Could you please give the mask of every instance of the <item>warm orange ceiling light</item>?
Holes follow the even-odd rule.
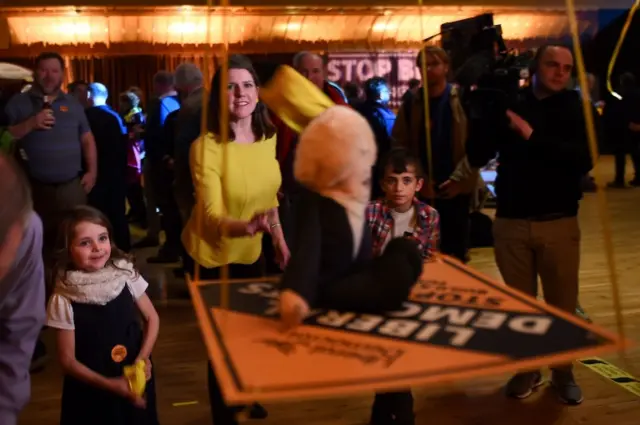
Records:
[[[358,14],[336,13],[315,13],[306,9],[299,14],[230,14],[230,43],[243,43],[249,41],[268,41],[276,39],[287,39],[300,42],[323,42],[335,45],[345,42],[379,45],[380,43],[419,44],[423,36],[439,33],[440,24],[472,16],[482,11],[456,8],[439,9],[437,14],[424,14],[422,18],[414,13],[402,13],[390,9]],[[222,44],[222,15],[206,16],[187,6],[182,6],[170,14],[147,16],[110,16],[71,14],[52,16],[14,16],[7,18],[11,33],[12,44],[25,44],[42,43],[54,45],[139,42],[166,44],[205,44],[209,38],[213,44]],[[495,14],[496,24],[502,24],[505,38],[515,40],[541,36],[558,37],[568,33],[568,25],[565,15],[561,13],[538,13],[507,12]],[[596,23],[586,20],[581,22],[582,30]],[[207,38],[207,26],[211,34]]]

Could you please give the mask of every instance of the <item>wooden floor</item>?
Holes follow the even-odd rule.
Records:
[[[586,399],[581,406],[568,408],[559,404],[551,392],[544,390],[523,402],[506,399],[500,391],[506,377],[500,376],[480,382],[455,384],[437,391],[415,389],[417,424],[432,425],[640,425],[640,399],[582,366],[578,366],[576,371]],[[169,278],[170,268],[143,266],[143,274],[154,284],[153,295],[159,302],[158,308],[162,319],[160,337],[154,353],[158,387],[158,403],[162,425],[210,425],[209,410],[206,394],[205,353],[193,312],[187,301],[175,300],[185,287]],[[640,204],[640,189],[607,190],[616,253],[617,269],[623,298],[627,337],[640,340],[640,262],[637,250],[640,245],[640,226],[638,216]],[[581,303],[595,322],[615,330],[615,318],[595,194],[586,194],[580,216],[582,231]],[[371,397],[360,397],[341,400],[303,402],[267,406],[271,415],[267,420],[254,422],[266,425],[325,425],[358,425],[367,423]],[[57,423],[61,385],[60,372],[54,361],[45,371],[33,377],[33,396],[20,421],[24,425],[47,425]],[[473,251],[472,266],[499,279],[490,248]],[[636,376],[640,376],[640,349],[627,352],[625,369]],[[612,168],[611,158],[605,158],[601,165],[606,171]],[[606,358],[623,368],[623,362],[615,355]],[[196,402],[183,406],[173,406],[185,402]]]

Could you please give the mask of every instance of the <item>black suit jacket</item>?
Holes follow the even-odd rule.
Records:
[[[303,297],[311,307],[326,307],[338,309],[358,309],[360,302],[366,298],[366,289],[362,287],[370,281],[367,276],[372,269],[372,246],[370,233],[365,220],[363,238],[358,255],[354,261],[353,254],[354,248],[353,235],[346,210],[337,202],[303,188],[298,201],[293,245],[291,250],[293,254],[288,264],[282,280],[282,289],[291,289]],[[351,278],[357,274],[358,279]]]
[[[96,143],[97,154],[98,172],[95,190],[98,191],[109,188],[113,190],[115,185],[124,184],[127,165],[127,147],[128,137],[126,133],[126,127],[117,113],[107,106],[88,107],[85,112]]]
[[[88,204],[105,213],[113,228],[113,238],[117,246],[126,252],[130,250],[130,236],[129,229],[125,214],[126,208],[126,181],[128,137],[124,123],[117,113],[107,106],[89,107],[85,112],[96,143],[98,172],[95,186],[88,195]]]

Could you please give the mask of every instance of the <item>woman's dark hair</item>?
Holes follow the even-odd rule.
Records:
[[[134,257],[120,250],[115,244],[113,237],[113,232],[111,224],[105,215],[97,209],[87,206],[78,206],[68,212],[60,223],[58,229],[54,254],[54,265],[52,272],[53,282],[58,279],[65,280],[67,272],[75,269],[69,253],[73,239],[75,238],[76,228],[79,223],[87,222],[99,225],[106,228],[109,236],[111,247],[111,255],[106,264],[115,267],[114,260],[122,259],[134,263]]]
[[[258,101],[254,111],[251,116],[252,124],[252,128],[256,141],[273,137],[276,132],[276,128],[269,117],[269,113],[266,107],[262,102]],[[220,99],[221,67],[218,67],[212,80],[209,101],[209,109],[208,130],[213,133],[219,135],[220,133]],[[228,60],[228,69],[243,69],[249,72],[254,80],[257,88],[260,84],[259,78],[249,58],[243,55],[231,55]],[[229,127],[229,140],[235,140],[235,135]]]

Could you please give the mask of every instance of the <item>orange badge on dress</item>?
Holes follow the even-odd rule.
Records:
[[[61,105],[59,109],[62,112],[68,112],[68,107],[66,106]]]
[[[114,362],[119,363],[123,362],[125,359],[127,355],[127,350],[125,346],[121,345],[118,345],[114,346],[111,352],[111,357]]]

